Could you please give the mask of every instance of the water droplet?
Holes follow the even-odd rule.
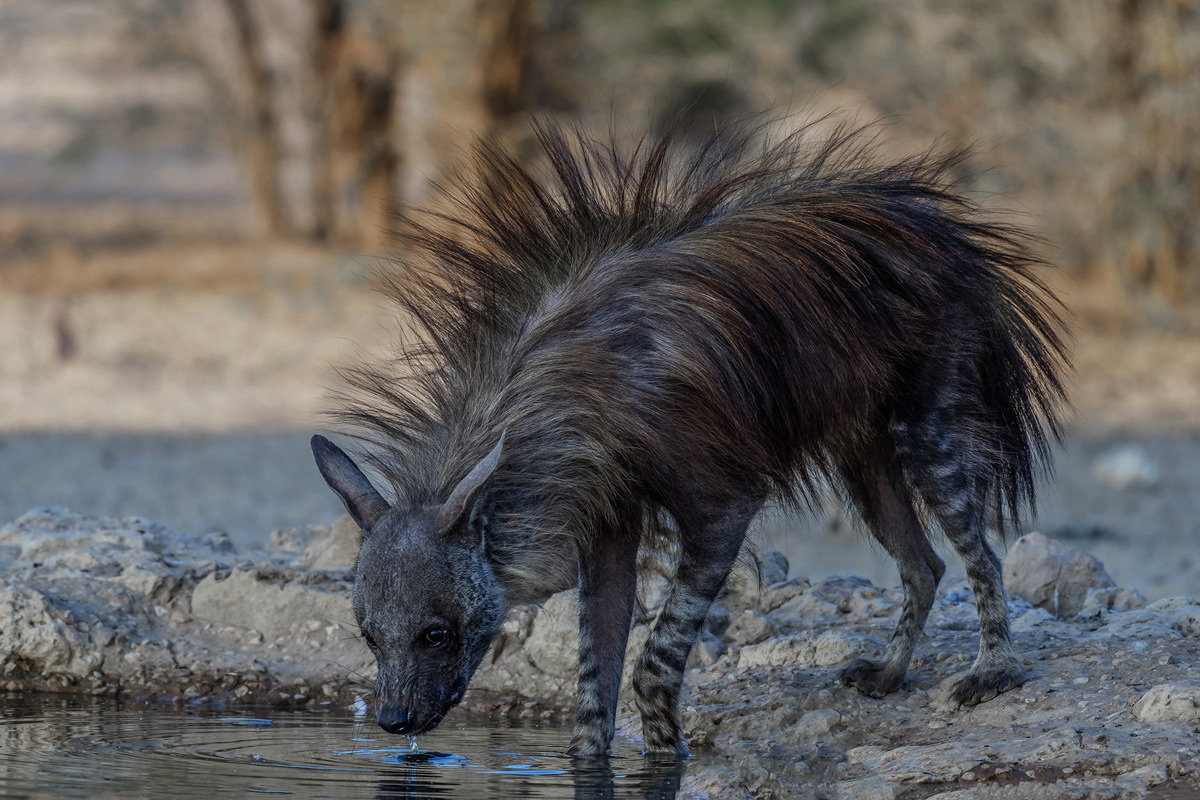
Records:
[[[410,751],[415,753],[418,749],[417,736],[409,736],[410,746]]]

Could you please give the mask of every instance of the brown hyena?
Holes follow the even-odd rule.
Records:
[[[479,148],[475,176],[458,185],[456,212],[404,224],[405,267],[381,276],[416,331],[394,358],[353,368],[337,414],[366,445],[366,457],[395,500],[387,501],[342,450],[320,436],[312,440],[318,466],[364,531],[353,598],[356,618],[378,661],[377,720],[389,732],[416,734],[433,728],[460,699],[509,609],[571,586],[580,587],[579,699],[571,754],[604,754],[611,743],[622,664],[635,600],[638,547],[671,545],[680,555],[670,594],[637,661],[633,682],[647,750],[683,751],[676,706],[690,647],[743,544],[747,526],[768,498],[800,504],[825,479],[845,488],[874,536],[897,561],[906,596],[899,624],[881,663],[857,658],[842,670],[842,681],[876,697],[900,685],[945,567],[928,540],[931,524],[941,529],[964,561],[981,616],[979,657],[952,694],[961,705],[981,702],[1020,683],[1023,673],[1012,649],[1000,565],[985,536],[989,525],[1008,527],[1031,502],[1058,426],[1066,359],[1056,302],[1032,273],[1039,264],[1020,232],[988,220],[958,193],[948,177],[957,155],[876,164],[860,131],[844,130],[811,145],[807,131],[770,146],[726,134],[689,153],[664,137],[630,153],[549,127],[540,130],[547,178],[492,145]]]

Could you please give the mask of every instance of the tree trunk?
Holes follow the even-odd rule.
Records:
[[[484,68],[483,101],[491,120],[500,120],[525,108],[524,93],[530,58],[531,22],[530,0],[502,0],[495,9],[490,31],[485,31],[483,36],[492,38],[491,47]]]
[[[312,237],[322,242],[335,235],[338,224],[335,198],[337,190],[335,167],[337,144],[334,127],[335,93],[337,89],[337,77],[343,55],[346,21],[344,3],[340,0],[315,0],[313,54],[312,61],[317,99],[317,112],[313,120],[314,130],[312,203],[313,209]]]
[[[272,103],[273,80],[262,51],[260,32],[247,0],[224,0],[236,33],[237,47],[248,93],[249,105],[240,136],[245,165],[249,175],[252,198],[269,233],[276,235],[287,235],[292,228],[282,200],[280,181],[281,149],[278,125]]]
[[[397,176],[400,159],[397,147],[394,121],[397,80],[397,67],[395,54],[387,54],[374,70],[364,64],[357,67],[353,74],[353,95],[357,101],[359,135],[356,142],[359,162],[359,209],[358,230],[361,240],[373,249],[379,249],[388,243],[396,212]]]

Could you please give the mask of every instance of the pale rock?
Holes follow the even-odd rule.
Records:
[[[1086,780],[1068,777],[1051,783],[1036,781],[1008,781],[1001,783],[988,782],[930,795],[926,800],[1082,800],[1086,798],[1105,798],[1109,800],[1133,800],[1144,795],[1132,795],[1121,791],[1106,779],[1094,779]]]
[[[265,550],[269,552],[302,553],[315,539],[327,536],[330,532],[329,526],[319,525],[312,525],[277,529],[270,534]]]
[[[842,718],[839,712],[830,708],[807,711],[797,723],[793,731],[796,736],[812,741],[830,733],[836,725],[840,723]]]
[[[115,576],[110,580],[151,599],[158,600],[164,600],[171,596],[178,588],[179,582],[168,570],[151,566],[134,564],[124,567],[120,575]]]
[[[1134,707],[1134,717],[1140,722],[1152,722],[1168,720],[1189,723],[1200,722],[1200,686],[1178,683],[1163,683],[1151,688]]]
[[[903,794],[907,794],[910,787],[889,781],[886,777],[878,775],[872,775],[839,783],[836,787],[836,797],[840,800],[893,800]]]
[[[190,614],[198,618],[222,625],[230,625],[259,631],[270,641],[291,635],[293,626],[314,618],[329,623],[354,619],[348,591],[332,591],[310,585],[291,583],[280,584],[261,579],[256,571],[238,569],[231,572],[228,578],[219,581],[215,575],[209,575],[197,584],[192,594]]]
[[[958,738],[929,744],[906,745],[892,748],[865,746],[852,748],[846,752],[848,768],[858,771],[867,771],[885,776],[888,781],[902,785],[947,783],[964,780],[967,775],[982,767],[1008,763],[1038,763],[1074,766],[1083,748],[1080,734],[1071,728],[1049,730],[1033,738],[1010,738],[989,742]]]
[[[1045,609],[1035,607],[1011,619],[1010,628],[1013,634],[1023,633],[1037,629],[1044,629],[1053,626],[1057,621],[1053,614]]]
[[[1159,468],[1144,449],[1135,445],[1115,448],[1099,457],[1093,464],[1092,473],[1094,480],[1103,485],[1118,490],[1156,486],[1160,478]]]
[[[1144,596],[1134,588],[1121,588],[1115,587],[1089,588],[1086,593],[1083,608],[1079,611],[1079,616],[1088,617],[1097,617],[1108,611],[1125,611],[1139,609],[1145,607],[1147,602]]]
[[[1143,786],[1148,788],[1156,786],[1165,782],[1169,779],[1169,774],[1166,766],[1162,764],[1152,764],[1137,769],[1122,777],[1134,779]]]
[[[850,617],[865,617],[870,618],[891,616],[897,609],[897,603],[888,592],[875,586],[868,580],[854,576],[831,576],[819,582],[800,588],[793,596],[771,611],[769,616],[783,628],[803,629],[814,625],[838,622]]]
[[[134,562],[146,556],[161,555],[174,535],[162,526],[136,517],[114,518],[100,518],[54,507],[35,508],[0,529],[0,545],[19,548],[18,561],[35,562],[46,568],[62,570],[90,570],[105,564]]]
[[[740,614],[733,618],[723,637],[730,645],[739,646],[757,644],[778,633],[779,629],[778,625],[768,617],[750,609],[746,609]]]
[[[304,550],[300,562],[302,566],[320,570],[346,570],[353,567],[357,559],[362,537],[360,528],[348,514],[342,514],[333,524],[328,533],[315,536]]]
[[[756,607],[764,589],[786,580],[789,567],[786,556],[776,551],[763,551],[757,555],[757,564],[751,562],[739,564],[730,574],[721,595],[722,601],[734,608]]]
[[[1183,636],[1193,636],[1200,633],[1200,606],[1192,598],[1180,596],[1160,599],[1146,606],[1146,610],[1158,615],[1166,621],[1168,625]]]
[[[801,593],[811,585],[807,579],[791,579],[764,588],[759,598],[758,609],[761,613],[768,613],[775,610]]]
[[[52,600],[45,595],[31,588],[0,584],[0,666],[23,661],[44,675],[66,674],[76,676],[87,675],[101,664],[103,657],[94,647],[89,635],[76,629],[68,612],[55,607]]]
[[[738,668],[743,669],[759,666],[777,667],[782,666],[812,667],[837,665],[860,653],[881,647],[881,643],[873,637],[842,630],[830,630],[817,635],[805,633],[771,639],[764,642],[742,648],[738,660]]]
[[[578,591],[571,590],[553,595],[543,605],[533,621],[531,630],[524,644],[525,651],[533,665],[544,672],[561,677],[569,676],[576,673],[578,666]]]
[[[710,765],[702,768],[686,770],[681,777],[677,796],[683,800],[714,800],[730,796],[738,781],[738,773],[728,765]],[[665,798],[671,795],[663,794]]]
[[[1079,637],[1084,639],[1101,638],[1113,638],[1130,639],[1140,642],[1152,641],[1159,638],[1174,639],[1181,636],[1164,615],[1144,609],[1137,609],[1124,612],[1109,614],[1101,618],[1103,625],[1093,633],[1081,633]]]
[[[1114,584],[1100,561],[1091,555],[1034,532],[1023,536],[1014,543],[1003,562],[1003,574],[1005,585],[1010,593],[1021,597],[1035,606],[1045,608],[1061,618],[1073,617],[1083,610],[1087,602],[1088,590],[1114,588]]]

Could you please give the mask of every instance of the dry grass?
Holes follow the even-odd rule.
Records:
[[[71,250],[0,273],[0,339],[8,344],[0,364],[0,430],[217,430],[311,426],[332,378],[329,368],[358,349],[379,347],[394,326],[390,312],[362,281],[368,260],[334,250],[290,244],[219,245],[173,244],[89,254]],[[1200,429],[1200,336],[1149,325],[1126,304],[1118,288],[1093,279],[1083,283],[1061,276],[1057,287],[1077,318],[1075,424],[1091,428],[1151,431]]]
[[[363,285],[364,260],[335,251],[294,245],[174,245],[87,255],[74,251],[27,265],[0,275],[0,339],[8,343],[0,363],[0,430],[173,430],[286,429],[315,425],[325,387],[332,382],[329,366],[342,360],[356,347],[368,347],[383,338],[385,314],[374,315],[379,305]]]
[[[894,123],[894,139],[917,148],[940,139],[950,145],[975,145],[971,185],[988,203],[1025,214],[1025,223],[1047,235],[1054,260],[1074,274],[1105,275],[1131,297],[1152,293],[1175,305],[1200,294],[1200,78],[1200,1],[1158,0],[1095,3],[1091,0],[1034,0],[1009,4],[978,0],[820,0],[796,4],[761,0],[658,0],[640,4],[614,1],[592,4],[585,26],[590,44],[587,68],[599,96],[612,95],[612,108],[598,108],[600,116],[665,118],[681,112],[698,131],[710,130],[719,118],[769,109],[818,113],[837,108]]]

